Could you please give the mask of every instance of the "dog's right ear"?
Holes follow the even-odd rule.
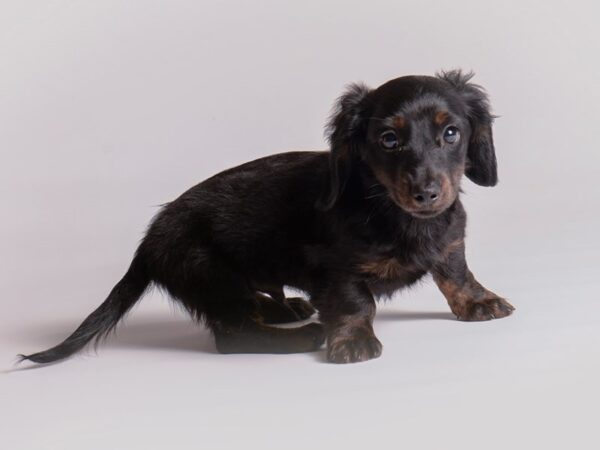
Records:
[[[330,145],[329,166],[329,184],[316,203],[317,208],[324,211],[332,208],[341,194],[351,172],[351,167],[358,154],[358,147],[365,137],[367,119],[366,115],[368,94],[372,91],[366,85],[356,83],[348,86],[342,96],[337,100],[327,125],[325,133]]]

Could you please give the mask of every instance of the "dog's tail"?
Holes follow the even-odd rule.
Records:
[[[61,343],[47,350],[29,355],[19,355],[20,361],[28,360],[38,363],[49,363],[66,358],[80,350],[93,339],[97,341],[108,334],[133,305],[139,300],[151,281],[144,264],[138,252],[134,258],[127,272],[123,277],[114,287],[104,302],[84,320],[74,332]]]

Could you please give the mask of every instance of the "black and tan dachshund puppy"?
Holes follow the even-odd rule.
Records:
[[[338,101],[327,128],[330,152],[289,152],[266,157],[229,169],[200,183],[163,208],[153,220],[127,271],[105,300],[65,341],[49,350],[21,357],[42,364],[65,358],[111,330],[152,283],[163,288],[197,319],[202,319],[213,332],[219,353],[286,353],[315,351],[327,340],[327,359],[338,364],[363,361],[380,356],[383,347],[372,330],[376,297],[387,296],[430,273],[459,320],[480,321],[508,316],[514,309],[508,302],[479,284],[465,263],[465,212],[459,198],[461,178],[465,175],[480,186],[494,186],[498,179],[492,132],[493,119],[485,91],[470,81],[472,75],[454,71],[432,76],[407,76],[392,80],[373,90],[359,84],[351,85]],[[271,325],[309,318],[317,309],[320,321],[291,329]],[[305,292],[311,302],[283,296],[285,285]]]

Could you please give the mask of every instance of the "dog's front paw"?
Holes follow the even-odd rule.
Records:
[[[509,302],[499,297],[495,297],[479,301],[471,301],[464,304],[460,309],[461,310],[455,312],[459,320],[468,321],[483,321],[506,317],[510,315],[516,309]]]
[[[382,352],[382,345],[372,332],[368,333],[358,332],[360,333],[353,334],[346,336],[333,336],[328,339],[327,350],[327,358],[329,362],[338,363],[349,363],[360,362],[379,357]]]

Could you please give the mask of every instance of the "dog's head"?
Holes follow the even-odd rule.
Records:
[[[332,208],[342,192],[355,164],[362,159],[395,204],[415,217],[422,218],[433,217],[452,205],[458,194],[463,173],[480,186],[494,186],[497,182],[497,167],[491,127],[493,120],[486,94],[481,87],[469,82],[473,75],[455,71],[439,73],[436,77],[408,76],[394,79],[373,90],[358,84],[351,85],[338,101],[327,128],[328,138],[331,146],[329,190],[319,203],[322,209]]]

